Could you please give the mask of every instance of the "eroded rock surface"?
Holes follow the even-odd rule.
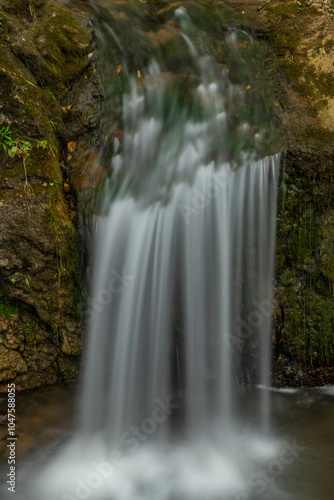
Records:
[[[282,163],[282,173],[284,180],[281,186],[278,208],[278,225],[273,338],[275,357],[275,369],[274,380],[279,385],[318,385],[334,383],[334,302],[333,289],[334,247],[334,221],[333,217],[334,203],[334,100],[334,7],[332,1],[315,1],[274,0],[258,12],[257,8],[265,3],[261,0],[233,1],[234,8],[243,9],[244,14],[256,28],[257,35],[272,47],[273,53],[270,66],[276,87],[276,106],[281,118],[283,129],[281,150],[285,151]]]
[[[19,150],[12,160],[0,146],[0,382],[4,391],[8,381],[15,381],[18,390],[77,377],[82,343],[82,277],[77,220],[77,192],[73,189],[71,159],[78,155],[91,154],[97,142],[89,143],[87,136],[98,138],[97,119],[103,94],[93,62],[94,40],[88,16],[76,10],[72,11],[56,2],[34,2],[11,0],[0,0],[0,129],[7,126]],[[22,153],[23,141],[29,142],[29,152]],[[67,143],[74,143],[74,151],[68,152]]]

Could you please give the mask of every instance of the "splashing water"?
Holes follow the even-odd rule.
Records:
[[[240,111],[245,107],[246,91],[241,85],[231,83],[227,69],[221,70],[218,80],[209,58],[199,53],[190,35],[191,22],[185,9],[176,10],[185,43],[197,72],[197,82],[191,96],[191,104],[182,104],[173,80],[155,60],[142,70],[144,85],[138,86],[134,77],[127,75],[129,87],[123,98],[124,141],[122,149],[116,140],[111,165],[113,174],[104,181],[101,213],[95,220],[94,282],[91,294],[94,299],[88,314],[90,327],[82,408],[82,421],[76,437],[43,473],[32,493],[32,498],[115,500],[228,500],[254,498],[249,479],[256,468],[276,454],[276,445],[269,437],[269,391],[263,390],[255,394],[250,405],[245,404],[246,385],[253,383],[268,386],[270,363],[271,294],[274,250],[276,197],[280,156],[276,155],[258,159],[258,147],[263,131],[252,131],[252,124],[244,121]],[[226,36],[227,46],[237,52],[238,34],[230,31]],[[283,498],[273,485],[267,483],[268,499]]]

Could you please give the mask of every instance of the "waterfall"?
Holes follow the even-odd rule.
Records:
[[[141,71],[144,84],[139,86],[136,78],[128,74],[128,88],[123,97],[123,145],[115,139],[111,165],[112,174],[105,177],[100,214],[94,218],[95,237],[94,275],[87,314],[89,329],[80,425],[76,437],[61,456],[45,473],[34,498],[40,498],[44,487],[48,498],[66,500],[90,498],[96,500],[212,500],[248,498],[251,463],[258,464],[272,453],[273,445],[269,435],[269,392],[265,390],[252,394],[251,403],[247,403],[250,384],[269,385],[270,363],[271,296],[274,254],[276,203],[280,155],[260,157],[259,148],[264,132],[253,127],[242,112],[246,105],[247,93],[245,86],[231,82],[228,69],[213,70],[210,58],[199,53],[190,35],[190,21],[185,9],[178,8],[176,14],[197,75],[190,102],[183,102],[178,86],[157,60],[153,60]],[[237,52],[238,33],[233,31],[226,34],[226,44]],[[53,482],[50,494],[50,474],[62,479]],[[244,414],[253,416],[251,425]],[[276,498],[271,488],[270,498]]]

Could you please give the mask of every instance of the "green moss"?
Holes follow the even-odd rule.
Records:
[[[79,242],[78,233],[71,220],[61,190],[55,189],[50,196],[49,203],[45,213],[45,224],[48,229],[53,234],[55,243],[54,249],[57,261],[57,272],[54,277],[55,284],[59,287],[66,281],[71,293],[70,298],[71,302],[68,306],[75,312],[79,314],[79,307],[82,297],[82,269],[79,251]],[[59,320],[61,322],[61,315]]]
[[[48,110],[49,104],[46,100],[33,77],[27,70],[27,68],[16,59],[8,49],[0,50],[0,76],[1,82],[0,97],[3,96],[4,105],[2,110],[8,115],[13,117],[14,121],[11,126],[12,130],[18,134],[22,134],[23,130],[32,137],[34,137],[44,129],[45,133],[44,139],[51,139],[52,135],[52,131],[48,131]],[[26,126],[17,126],[16,121],[22,121],[22,110],[25,114],[25,120]]]
[[[37,49],[43,47],[43,57],[49,69],[51,78],[48,79],[45,74],[40,75],[45,84],[48,84],[57,89],[67,85],[72,80],[81,73],[88,63],[86,55],[91,41],[91,32],[85,32],[82,27],[69,12],[61,7],[57,4],[51,3],[49,9],[51,14],[45,26],[41,27],[34,35]],[[42,46],[39,46],[41,38],[44,40]]]
[[[321,271],[326,278],[328,279],[331,292],[334,296],[334,212],[331,211],[323,217],[321,230],[322,234],[322,238],[320,250],[321,260]]]
[[[334,328],[334,301],[333,297],[327,298],[322,297],[311,292],[308,295],[305,302],[305,340],[307,357],[311,364],[324,365],[332,364],[334,361],[334,338],[333,334]]]
[[[305,278],[298,275],[292,270],[286,270],[281,277],[281,284],[285,287],[281,291],[281,299],[284,306],[285,315],[284,322],[284,333],[286,345],[290,356],[304,365],[326,366],[334,363],[334,338],[333,334],[334,322],[334,299],[331,294],[324,296],[316,291],[317,281],[306,283]]]
[[[27,165],[28,174],[37,174],[51,181],[60,186],[62,185],[62,178],[58,162],[58,151],[53,143],[48,142],[46,146],[48,148],[44,150],[36,145],[39,143],[35,143],[28,160]]]
[[[71,358],[66,357],[61,355],[58,359],[58,365],[60,373],[64,380],[67,380],[76,379],[78,375],[79,371],[79,361],[77,357],[71,356]]]
[[[330,154],[333,142],[333,133],[312,127],[306,127],[304,133],[299,139],[303,147],[307,144],[308,150],[287,158],[286,170],[287,174],[285,188],[280,190],[277,247],[277,262],[278,296],[284,315],[282,327],[284,344],[282,349],[292,359],[303,366],[328,366],[334,364],[334,256],[334,212],[329,208],[334,200],[332,185],[332,179],[334,172]]]
[[[3,9],[7,12],[21,17],[23,21],[33,22],[36,17],[43,6],[44,6],[45,2],[40,0],[6,0],[3,4]]]
[[[334,132],[323,128],[310,125],[305,127],[305,129],[301,131],[300,137],[300,141],[308,146],[312,146],[321,152],[322,150],[327,149],[332,149],[334,141]]]
[[[57,149],[47,141],[47,149],[43,151],[42,147],[38,147],[38,141],[32,141],[32,148],[26,160],[26,166],[28,178],[29,180],[29,176],[37,176],[41,178],[41,184],[45,179],[48,182],[53,182],[54,186],[62,186],[62,178],[57,159]],[[0,175],[0,178],[13,178],[18,177],[22,178],[24,175],[24,170],[23,163],[21,158],[14,158],[11,162],[11,168],[3,169]]]
[[[10,316],[19,314],[18,313],[18,307],[9,302],[3,290],[0,289],[0,316],[4,316],[8,319]]]
[[[35,329],[29,328],[31,327],[26,327],[24,331],[25,343],[29,346],[30,346],[35,343],[34,342],[36,338],[36,334],[34,330]]]

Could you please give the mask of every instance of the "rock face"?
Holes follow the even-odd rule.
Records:
[[[279,149],[284,152],[282,160],[282,173],[278,207],[277,245],[273,339],[275,358],[274,382],[279,386],[290,385],[318,385],[334,383],[334,307],[333,284],[334,190],[333,186],[334,164],[334,65],[334,8],[332,2],[275,0],[258,12],[256,8],[266,2],[246,1],[241,0],[233,3],[238,9],[242,8],[257,30],[257,34],[272,47],[273,53],[270,66],[276,87],[276,106],[281,118],[283,132]]]
[[[276,361],[275,380],[278,385],[318,385],[334,383],[334,273],[334,190],[333,186],[334,168],[334,11],[332,2],[306,2],[278,1],[271,4],[261,11],[268,40],[274,49],[277,58],[274,64],[278,86],[277,99],[285,134],[285,148],[279,204],[275,293],[276,297],[274,338]]]
[[[75,378],[78,372],[78,365],[82,344],[82,284],[77,223],[76,195],[71,177],[73,173],[72,162],[79,156],[89,155],[98,141],[97,118],[103,95],[94,66],[92,52],[93,37],[87,17],[78,12],[72,12],[56,2],[30,2],[26,0],[0,0],[0,265],[0,382],[4,391],[8,381],[14,381],[19,389]],[[11,159],[4,149],[4,126],[9,134],[10,145],[6,149],[14,148]],[[90,144],[86,138],[89,133]]]

